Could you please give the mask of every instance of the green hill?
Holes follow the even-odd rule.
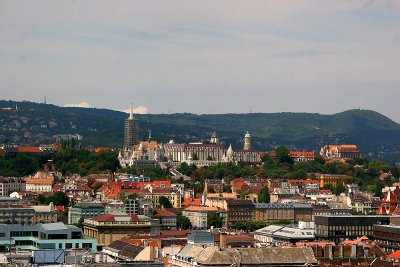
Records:
[[[280,145],[284,145],[294,150],[312,150],[319,151],[320,147],[325,144],[354,143],[360,147],[364,155],[374,158],[400,162],[400,125],[386,117],[376,112],[368,110],[351,110],[331,115],[324,115],[312,113],[262,113],[240,114],[216,114],[198,115],[186,113],[178,114],[158,114],[136,115],[139,120],[140,128],[139,132],[140,136],[146,135],[148,130],[152,130],[153,139],[163,142],[173,139],[177,142],[207,141],[214,130],[218,133],[221,141],[227,145],[231,144],[237,148],[242,147],[242,139],[247,129],[253,135],[253,148],[263,151],[271,150]],[[53,105],[28,102],[3,101],[0,104],[0,119],[2,127],[0,131],[0,142],[5,142],[19,144],[32,144],[49,143],[54,141],[53,135],[60,134],[73,134],[77,133],[83,136],[82,145],[120,147],[123,141],[123,120],[128,117],[126,113],[104,109],[68,108]],[[3,108],[14,108],[17,104],[18,110],[6,110]]]

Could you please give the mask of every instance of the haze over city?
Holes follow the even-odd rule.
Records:
[[[400,36],[398,31],[400,27],[399,2],[386,0],[369,1],[198,1],[15,1],[1,0],[0,5],[0,82],[2,99],[42,101],[62,106],[68,105],[126,110],[132,101],[137,113],[172,113],[177,112],[210,113],[282,112],[286,111],[330,114],[354,108],[373,109],[400,123],[397,103],[400,98],[398,67]]]

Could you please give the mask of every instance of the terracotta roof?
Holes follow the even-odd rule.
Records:
[[[114,222],[115,220],[114,216],[111,214],[103,214],[101,215],[100,215],[91,219],[92,220],[100,222]]]
[[[52,185],[54,179],[52,178],[27,178],[26,180],[26,184],[41,184]]]
[[[100,147],[96,149],[95,152],[98,153],[104,151],[113,151],[111,150],[113,149],[104,147]]]
[[[263,186],[249,186],[249,191],[255,192],[259,192],[260,191],[265,187]]]
[[[400,250],[396,251],[388,255],[388,257],[395,258],[399,258],[400,260]]]
[[[243,178],[236,178],[232,180],[231,179],[231,183],[241,182],[245,182]]]
[[[202,200],[200,198],[194,199],[188,198],[184,198],[182,204],[181,202],[181,206],[196,205],[200,205],[202,204]]]
[[[313,152],[292,151],[289,153],[291,157],[295,158],[302,157],[310,158],[314,158],[314,152]]]
[[[186,211],[218,211],[218,208],[214,207],[202,206],[191,206],[184,209]]]
[[[41,153],[42,151],[39,147],[29,146],[20,146],[17,148],[17,152],[22,153]]]
[[[167,210],[156,210],[156,215],[163,217],[165,216],[166,217],[176,216],[176,214]]]

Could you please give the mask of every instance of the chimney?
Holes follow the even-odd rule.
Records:
[[[220,233],[220,249],[223,249],[227,247],[227,234],[225,233]]]

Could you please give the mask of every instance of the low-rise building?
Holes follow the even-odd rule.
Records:
[[[68,215],[68,224],[74,224],[78,223],[81,218],[85,219],[89,218],[96,217],[105,213],[105,208],[103,204],[102,203],[94,202],[80,202],[69,208]]]
[[[52,178],[27,178],[26,181],[26,191],[38,193],[51,193],[52,191],[52,187],[54,182],[54,178],[50,177]]]
[[[155,218],[159,219],[161,227],[162,230],[167,229],[176,229],[177,225],[177,215],[167,210],[158,210],[156,211],[155,212]]]
[[[24,226],[20,224],[0,224],[0,248],[7,249],[11,247],[15,247],[21,250],[55,249],[66,249],[79,248],[88,249],[94,252],[97,250],[96,239],[84,236],[81,229],[71,225],[65,225],[59,222],[60,223],[39,224],[32,226]]]
[[[303,228],[290,226],[274,225],[270,225],[254,232],[254,238],[261,241],[261,246],[282,246],[293,245],[300,241],[306,241],[315,240],[314,232],[314,228]]]
[[[101,247],[109,245],[113,241],[120,239],[130,234],[132,235],[139,234],[151,234],[155,235],[159,234],[160,229],[160,225],[158,220],[152,219],[146,216],[140,215],[129,215],[125,213],[111,213],[109,214],[105,214],[92,218],[84,220],[84,232],[85,234],[94,238],[97,240],[97,245]]]
[[[11,193],[16,192],[22,192],[26,191],[26,183],[23,179],[15,177],[0,177],[0,197],[4,196],[6,197],[10,196]]]
[[[208,215],[211,213],[215,213],[219,212],[217,207],[197,206],[189,206],[182,211],[182,214],[188,218],[191,222],[193,228],[207,229],[208,221]]]
[[[373,238],[374,234],[374,225],[389,225],[391,216],[385,215],[373,215],[369,216],[365,215],[343,216],[334,216],[330,215],[328,216],[315,216],[315,235],[317,239],[324,239],[328,240],[333,241],[337,243],[346,239],[356,239],[357,237],[366,236],[371,239]]]

